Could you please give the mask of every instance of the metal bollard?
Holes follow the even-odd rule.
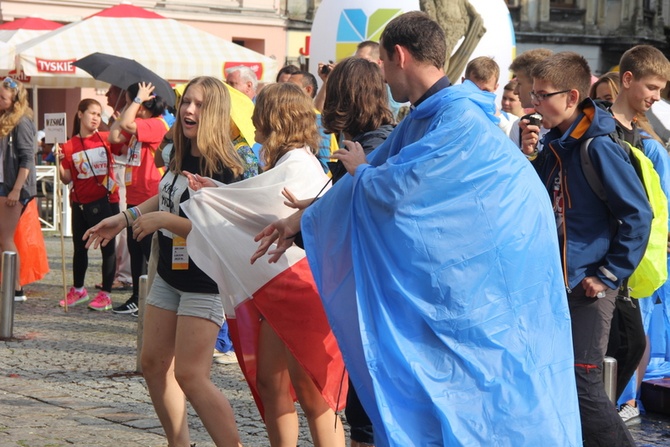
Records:
[[[4,251],[2,258],[2,285],[1,289],[2,293],[0,307],[0,339],[6,339],[12,338],[13,334],[14,304],[14,293],[16,270],[16,252]]]
[[[616,405],[617,369],[617,361],[615,358],[606,356],[604,357],[603,370],[603,379],[605,391],[609,399]]]
[[[142,373],[141,360],[141,356],[143,337],[143,319],[146,297],[148,293],[148,276],[145,275],[140,276],[138,304],[138,313],[137,338],[136,373]]]

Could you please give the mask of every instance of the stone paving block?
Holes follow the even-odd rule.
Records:
[[[109,312],[91,312],[84,306],[71,307],[67,313],[57,305],[62,293],[61,275],[58,264],[60,260],[60,239],[46,238],[52,271],[40,282],[26,286],[28,301],[16,305],[14,324],[14,340],[0,341],[0,447],[166,447],[167,443],[151,403],[144,379],[134,371],[136,366],[136,337],[137,319],[126,315],[116,315]],[[211,375],[213,381],[229,400],[234,411],[242,442],[247,447],[265,447],[269,445],[264,426],[247,385],[238,366],[213,364]],[[643,415],[640,423],[629,427],[640,447],[670,446],[670,418]],[[197,447],[215,447],[192,407],[188,405],[188,422],[192,442],[197,442]],[[100,251],[90,250],[86,283],[89,293],[94,293],[93,284],[100,282]],[[298,407],[300,418],[299,447],[313,446],[307,425]],[[68,279],[71,275],[72,242],[65,240]],[[122,304],[128,296],[127,292],[111,294],[115,305]]]

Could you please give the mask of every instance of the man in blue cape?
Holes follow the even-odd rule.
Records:
[[[381,55],[386,79],[397,102],[411,101],[413,110],[366,162],[361,146],[350,143],[335,155],[352,175],[344,177],[322,198],[299,214],[269,226],[257,238],[263,240],[254,260],[267,250],[269,242],[281,238],[270,262],[275,261],[300,226],[310,265],[330,322],[362,404],[373,422],[376,446],[495,446],[582,445],[574,374],[570,323],[551,206],[531,165],[496,125],[494,95],[480,90],[471,82],[451,87],[442,69],[446,55],[443,30],[423,13],[410,12],[391,21],[381,36]]]

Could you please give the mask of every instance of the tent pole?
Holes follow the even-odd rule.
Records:
[[[40,128],[39,124],[38,103],[38,88],[35,84],[32,88],[32,100],[34,116],[35,125],[38,129]]]

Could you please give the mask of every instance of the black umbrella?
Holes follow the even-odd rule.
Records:
[[[151,82],[155,87],[154,94],[161,97],[172,107],[175,103],[176,97],[173,89],[167,81],[135,60],[108,54],[96,52],[82,58],[73,63],[73,65],[89,73],[94,79],[109,83],[125,90],[131,85],[140,82]]]

